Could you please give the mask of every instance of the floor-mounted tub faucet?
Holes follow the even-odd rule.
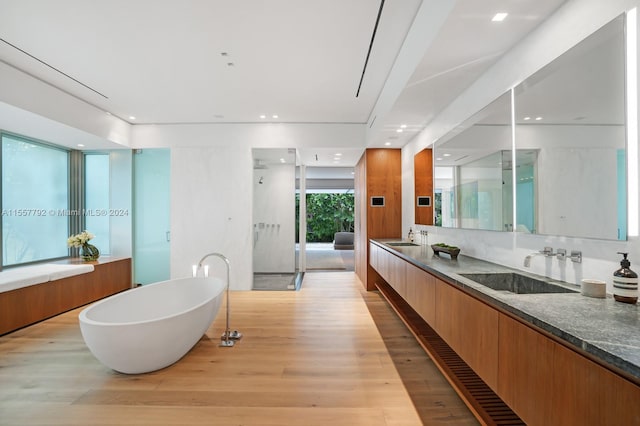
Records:
[[[544,255],[545,257],[549,257],[554,256],[553,249],[552,247],[544,247],[544,249],[540,251],[532,253],[526,256],[524,260],[524,264],[525,268],[530,266],[531,258],[538,255]]]
[[[226,329],[221,338],[221,342],[220,346],[226,347],[230,347],[234,346],[234,341],[242,338],[242,334],[236,330],[232,331],[230,329],[230,305],[229,301],[230,285],[229,276],[230,278],[230,262],[225,256],[219,253],[208,253],[198,263],[196,272],[203,267],[203,262],[210,256],[218,257],[224,261],[226,265]]]

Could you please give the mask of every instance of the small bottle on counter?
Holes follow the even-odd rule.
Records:
[[[630,262],[627,258],[628,253],[618,252],[618,254],[622,254],[624,259],[620,262],[621,268],[615,271],[613,275],[613,294],[616,301],[633,304],[637,303],[638,297],[638,275],[630,269]]]
[[[411,242],[415,241],[414,240],[414,234],[412,230],[412,228],[410,228],[408,235],[408,240]]]

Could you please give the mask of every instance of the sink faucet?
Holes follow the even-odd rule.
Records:
[[[524,260],[524,264],[525,268],[530,266],[531,258],[534,256],[539,255],[543,255],[546,257],[550,257],[554,255],[552,247],[544,247],[544,249],[537,252],[532,253],[526,256]]]

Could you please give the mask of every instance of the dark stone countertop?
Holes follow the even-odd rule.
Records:
[[[372,242],[399,256],[407,261],[485,301],[526,321],[601,360],[606,364],[614,366],[640,381],[640,318],[638,305],[617,302],[609,295],[604,299],[586,297],[581,295],[579,286],[562,282],[489,262],[461,255],[455,260],[451,260],[448,255],[435,256],[430,246],[388,246],[386,242],[399,241],[379,239]],[[517,294],[507,291],[495,291],[460,275],[468,273],[496,273],[498,272],[513,272],[573,288],[577,293]]]

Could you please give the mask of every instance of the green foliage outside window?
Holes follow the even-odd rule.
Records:
[[[354,228],[354,194],[320,193],[311,193],[306,195],[307,223],[307,242],[333,242],[335,232],[353,232]],[[299,193],[296,196],[296,218],[299,218]],[[299,222],[297,219],[296,228],[296,239],[298,239],[299,233]]]

